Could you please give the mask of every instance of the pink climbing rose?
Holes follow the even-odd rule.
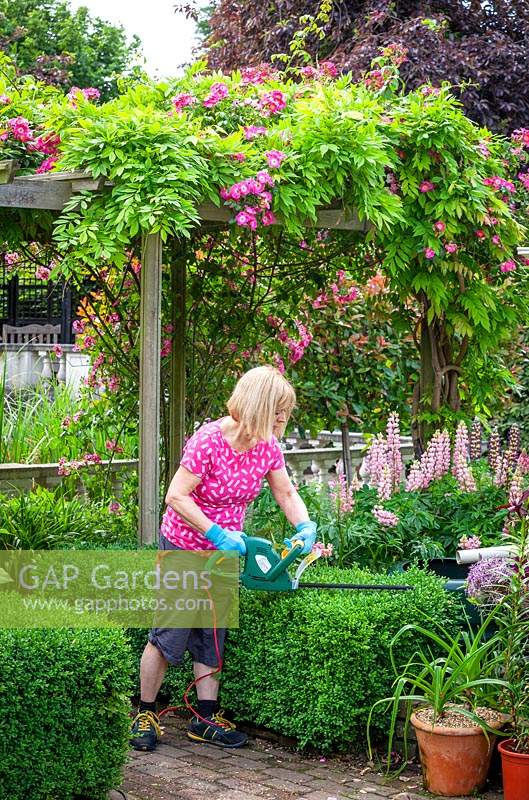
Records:
[[[36,171],[36,174],[43,174],[53,169],[58,159],[58,156],[50,156],[42,161]]]
[[[259,108],[264,116],[269,116],[283,110],[286,106],[286,98],[283,92],[279,90],[273,90],[264,93],[261,97],[258,104]]]
[[[429,260],[434,259],[436,254],[435,251],[431,248],[425,248],[424,251],[425,258]]]
[[[277,150],[270,150],[265,152],[265,154],[268,164],[269,168],[280,168],[282,161],[286,158],[286,154],[284,152]]]
[[[261,219],[263,226],[269,226],[275,224],[277,220],[273,212],[268,210],[263,213]]]
[[[250,125],[243,128],[244,135],[247,140],[252,140],[261,135],[266,135],[267,131],[266,127]]]
[[[196,102],[196,98],[188,92],[181,92],[171,98],[171,102],[176,112],[180,112],[186,107],[190,106]]]
[[[419,187],[419,191],[422,193],[426,193],[431,191],[435,188],[434,184],[431,181],[425,180],[420,183]]]
[[[203,104],[206,107],[212,107],[216,105],[228,96],[229,90],[226,84],[218,82],[219,83],[215,83],[211,86],[209,95],[204,99]]]
[[[29,122],[26,118],[19,116],[14,118],[7,120],[7,124],[14,139],[15,139],[21,142],[28,142],[32,140],[33,136]]]
[[[38,279],[48,281],[50,277],[51,273],[50,269],[44,266],[38,266],[35,272],[35,277]]]

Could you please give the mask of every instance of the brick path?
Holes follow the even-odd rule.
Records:
[[[316,756],[309,758],[280,748],[262,739],[252,739],[250,745],[238,750],[230,751],[209,745],[193,744],[185,736],[185,720],[174,717],[164,717],[165,732],[162,742],[154,753],[131,752],[131,757],[121,789],[129,800],[389,800],[425,800],[418,769],[413,767],[396,781],[388,783],[383,776],[351,758],[331,758],[324,760]],[[490,790],[483,795],[484,800],[501,800],[503,794]],[[124,800],[119,792],[112,792],[108,800]]]

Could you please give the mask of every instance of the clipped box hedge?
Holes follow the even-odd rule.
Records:
[[[301,747],[312,747],[321,752],[360,750],[366,746],[366,721],[372,704],[391,693],[393,678],[389,653],[390,640],[405,623],[425,622],[425,614],[451,627],[460,623],[461,604],[443,589],[443,581],[415,567],[401,576],[375,575],[364,570],[321,567],[311,569],[310,580],[333,582],[408,583],[416,587],[411,592],[367,592],[340,590],[304,590],[281,594],[241,591],[240,629],[230,631],[226,650],[220,701],[234,716],[296,739]],[[183,690],[193,677],[189,666],[185,669],[170,668],[162,690],[176,706],[181,703]],[[400,640],[399,655],[403,660],[411,656],[418,643],[412,636]],[[131,632],[137,658],[141,655],[146,640],[145,631]],[[374,730],[382,737],[387,730],[386,720],[379,716]]]
[[[24,629],[0,629],[0,651],[3,657],[0,677],[0,797],[4,800],[71,800],[82,798],[103,800],[110,789],[122,782],[121,768],[127,760],[132,658],[129,644],[122,630]]]

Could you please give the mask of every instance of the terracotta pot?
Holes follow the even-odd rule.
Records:
[[[499,743],[498,748],[501,754],[503,779],[504,800],[522,800],[529,797],[529,754],[517,753],[512,750],[512,740],[504,740]]]
[[[419,749],[425,788],[434,794],[450,797],[470,795],[483,788],[486,781],[494,744],[496,737],[490,733],[488,741],[480,727],[476,726],[468,728],[449,728],[424,722],[414,713],[410,719],[416,733]]]

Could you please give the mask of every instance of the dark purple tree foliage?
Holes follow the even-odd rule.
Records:
[[[309,50],[316,58],[333,60],[342,71],[351,71],[357,79],[365,72],[381,47],[396,43],[408,48],[408,60],[401,68],[401,75],[410,89],[425,82],[439,85],[443,80],[455,85],[466,84],[458,91],[468,115],[478,123],[502,132],[527,126],[529,118],[529,0],[432,0],[428,3],[409,0],[367,0],[336,0],[324,41],[309,41]],[[299,22],[300,15],[317,13],[319,0],[272,0],[263,3],[252,0],[219,0],[208,21],[209,35],[204,42],[210,67],[228,70],[270,61],[272,54],[286,52],[295,31],[303,27]]]

